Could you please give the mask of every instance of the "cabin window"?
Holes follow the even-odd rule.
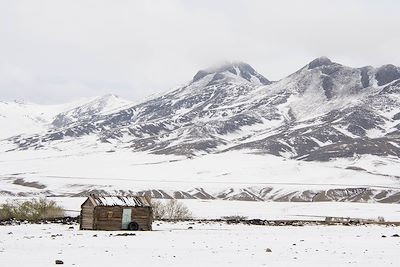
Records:
[[[107,214],[107,218],[112,218],[113,216],[113,211],[108,211]]]

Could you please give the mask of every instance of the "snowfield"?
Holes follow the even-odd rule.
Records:
[[[363,187],[386,190],[400,190],[400,173],[399,163],[397,159],[368,156],[361,157],[356,159],[342,159],[325,163],[298,161],[270,155],[257,155],[240,152],[228,152],[220,154],[206,155],[192,159],[181,156],[153,155],[146,153],[135,153],[128,151],[105,152],[104,148],[90,153],[81,152],[82,148],[76,147],[76,153],[69,153],[58,151],[29,151],[7,152],[0,153],[0,191],[28,195],[71,195],[80,193],[86,190],[102,190],[112,193],[122,190],[126,192],[134,192],[153,189],[162,190],[171,195],[177,190],[188,191],[201,187],[214,196],[224,191],[232,189],[234,194],[244,188],[274,188],[267,197],[272,200],[290,193],[308,190],[325,190],[341,188],[358,188]],[[21,178],[25,182],[37,182],[41,188],[14,181]],[[363,170],[348,169],[351,168],[362,168]],[[84,139],[80,146],[84,147]]]
[[[77,225],[72,226],[52,224],[30,225],[0,226],[0,266],[37,267],[55,266],[55,260],[62,260],[65,266],[115,266],[122,264],[152,266],[350,266],[397,266],[400,246],[400,238],[392,235],[400,234],[400,227],[368,226],[357,227],[351,226],[306,226],[302,227],[230,225],[215,223],[174,223],[155,222],[153,232],[136,232],[136,236],[117,236],[120,232],[98,231],[79,231]]]

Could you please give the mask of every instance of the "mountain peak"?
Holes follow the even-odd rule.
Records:
[[[398,79],[400,79],[400,68],[395,66],[391,64],[387,64],[378,68],[376,73],[376,77],[375,77],[378,82],[378,84],[379,86],[384,85]]]
[[[201,70],[197,72],[192,81],[195,82],[203,78],[208,75],[213,74],[219,76],[225,73],[229,73],[235,75],[244,79],[250,82],[257,82],[264,85],[270,84],[271,82],[252,68],[249,64],[242,62],[228,62],[230,63],[225,63],[217,66],[206,69]]]
[[[308,69],[313,69],[322,66],[326,66],[334,64],[328,57],[322,56],[324,57],[320,57],[313,60],[308,64]]]
[[[236,61],[232,61],[234,62],[225,62],[221,64],[203,70],[211,73],[215,72],[216,73],[218,72],[229,71],[235,68],[239,68],[251,70],[255,71],[254,70],[250,65],[244,62]]]
[[[104,102],[119,101],[123,101],[123,99],[122,99],[117,95],[109,93],[110,94],[107,94],[95,97],[93,100],[93,102]]]

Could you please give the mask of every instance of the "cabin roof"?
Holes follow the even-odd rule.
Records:
[[[91,202],[92,202],[94,206],[117,206],[136,207],[149,207],[151,206],[147,199],[143,196],[106,196],[90,195],[89,198]]]

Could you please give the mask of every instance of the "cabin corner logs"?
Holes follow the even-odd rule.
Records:
[[[81,206],[80,229],[85,230],[135,230],[148,231],[152,230],[153,213],[150,202],[145,196],[113,196],[105,197],[94,195],[90,195]]]

